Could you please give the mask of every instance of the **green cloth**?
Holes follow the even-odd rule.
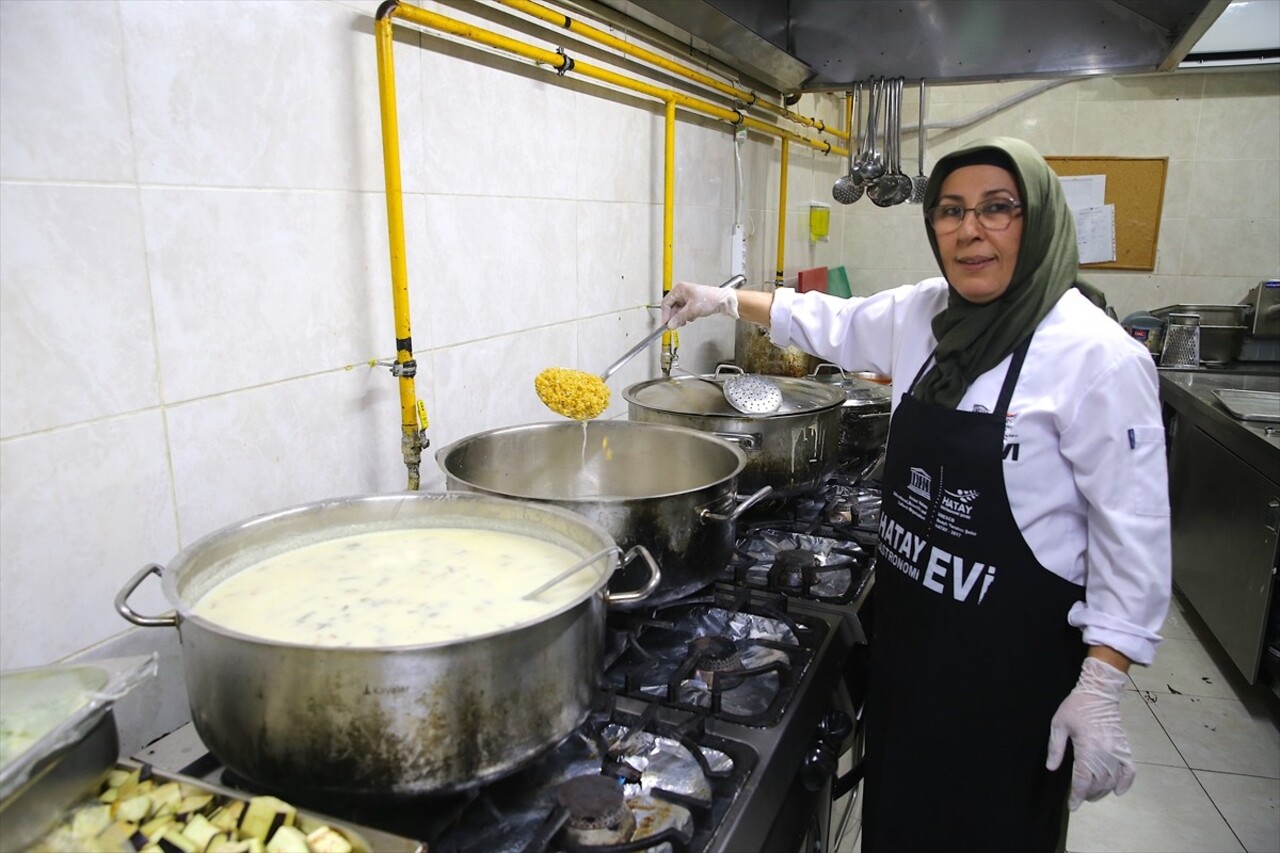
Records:
[[[1023,231],[1011,284],[1003,295],[987,304],[971,304],[951,288],[947,307],[932,320],[932,330],[938,342],[934,365],[917,384],[913,394],[917,399],[955,408],[972,382],[980,375],[996,366],[1029,336],[1067,290],[1077,286],[1097,307],[1106,307],[1102,292],[1077,278],[1079,260],[1074,222],[1057,176],[1033,147],[1017,138],[993,137],[975,142],[942,158],[931,173],[923,204],[926,211],[936,203],[944,179],[966,158],[983,149],[998,149],[1012,161],[1023,205]],[[933,253],[941,268],[943,262],[931,227],[924,225]]]

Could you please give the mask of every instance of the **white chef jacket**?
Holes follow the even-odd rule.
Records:
[[[1085,644],[1110,646],[1140,665],[1152,663],[1171,594],[1170,528],[1165,444],[1157,375],[1150,352],[1076,290],[1068,290],[1037,327],[1011,400],[1006,423],[1003,467],[1008,500],[1023,537],[1042,566],[1085,589],[1085,599],[1070,610],[1068,623],[1082,629]],[[775,291],[769,336],[779,346],[793,345],[851,371],[874,371],[893,377],[893,408],[936,346],[930,322],[948,303],[948,286],[941,276],[864,298],[842,298],[781,288]],[[973,381],[958,405],[960,410],[993,411],[1012,356]]]

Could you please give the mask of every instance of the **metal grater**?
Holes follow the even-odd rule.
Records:
[[[1198,314],[1187,314],[1173,313],[1168,316],[1160,363],[1161,367],[1169,368],[1190,369],[1198,368],[1200,364],[1200,318]]]

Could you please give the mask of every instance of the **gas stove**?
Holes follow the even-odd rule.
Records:
[[[739,521],[736,553],[713,585],[691,596],[657,607],[608,614],[604,668],[589,715],[574,734],[510,776],[462,793],[379,802],[309,799],[292,792],[267,790],[238,778],[205,749],[190,723],[132,756],[157,767],[251,793],[272,793],[342,821],[422,841],[434,853],[501,853],[505,851],[647,851],[826,850],[836,759],[852,740],[856,710],[846,696],[847,666],[866,642],[857,613],[869,590],[879,507],[878,489],[857,475],[839,474],[812,494],[757,508]]]

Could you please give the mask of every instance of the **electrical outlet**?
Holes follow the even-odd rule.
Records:
[[[730,275],[746,275],[746,258],[745,229],[740,223],[733,227],[731,238],[730,261]]]

